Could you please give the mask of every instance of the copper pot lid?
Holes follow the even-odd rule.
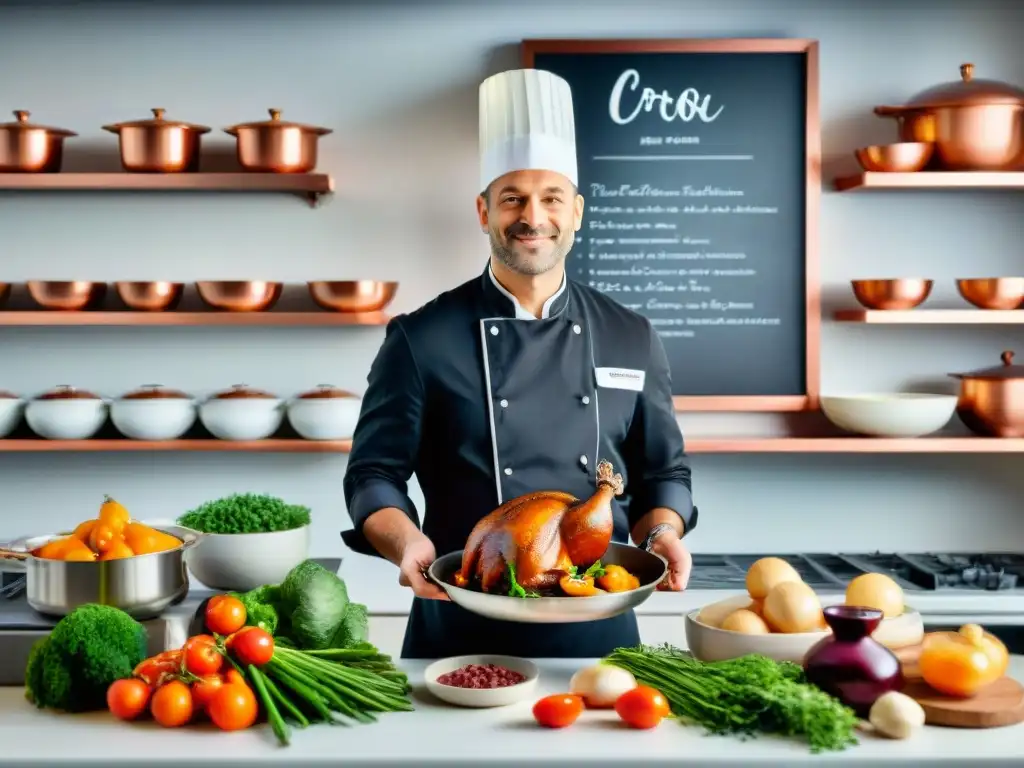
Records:
[[[960,66],[961,79],[940,84],[927,89],[917,94],[908,102],[907,106],[917,108],[992,105],[997,104],[1024,105],[1024,89],[1012,85],[1001,81],[974,78],[974,64],[966,63]]]
[[[226,400],[227,399],[277,399],[277,396],[271,393],[251,387],[244,384],[236,384],[229,389],[213,394],[210,399]]]
[[[103,126],[103,130],[116,133],[122,129],[131,127],[146,128],[158,127],[163,128],[181,128],[190,130],[200,133],[206,133],[210,131],[209,127],[184,122],[164,119],[166,109],[162,108],[152,108],[153,118],[124,122]]]
[[[966,379],[997,380],[1005,380],[1024,379],[1024,366],[1013,364],[1014,352],[1007,350],[1001,354],[1001,365],[966,373],[950,374],[953,378]]]
[[[224,129],[230,135],[237,136],[239,129],[263,129],[267,128],[276,129],[294,128],[309,133],[320,136],[334,133],[331,129],[280,120],[282,110],[275,108],[270,108],[268,112],[270,116],[269,120],[240,124]]]
[[[58,385],[58,386],[38,396],[36,400],[42,401],[63,400],[80,400],[84,399],[95,400],[103,399],[98,396],[88,391],[79,389],[68,385]]]
[[[8,391],[0,390],[0,400],[9,399],[19,400],[20,398],[19,396]]]
[[[44,131],[54,136],[61,136],[66,137],[79,135],[72,131],[64,129],[40,125],[29,122],[30,112],[26,110],[15,110],[13,113],[16,119],[14,122],[4,123],[0,124],[0,130],[17,131]]]
[[[297,395],[295,399],[305,399],[309,400],[316,399],[332,399],[357,398],[354,394],[345,390],[326,384],[320,384],[314,389]]]
[[[184,399],[189,400],[192,398],[186,393],[157,384],[149,384],[127,393],[122,396],[121,400],[144,400],[167,399]]]

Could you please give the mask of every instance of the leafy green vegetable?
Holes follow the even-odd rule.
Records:
[[[280,601],[279,612],[288,616],[289,628],[288,634],[300,648],[317,650],[331,647],[334,637],[344,620],[349,601],[346,586],[338,576],[312,560],[306,560],[291,570],[280,587]]]
[[[367,641],[369,636],[368,614],[366,605],[350,602],[345,609],[342,621],[331,640],[330,647],[339,649],[352,648]]]
[[[509,586],[508,596],[512,597],[527,598],[537,598],[541,596],[533,591],[528,591],[518,583],[515,564],[511,562],[507,564],[507,571],[506,575]]]
[[[121,610],[108,606],[90,604],[80,606],[58,622],[49,635],[36,643],[31,650],[26,670],[26,698],[40,708],[50,708],[72,712],[99,710],[106,708],[106,691],[113,681],[132,675],[134,668],[146,658],[147,636],[144,627]]]
[[[575,579],[582,579],[591,578],[596,579],[604,576],[606,572],[600,560],[593,564],[581,575],[579,574],[578,567],[574,565],[570,568],[569,573],[570,578]]]
[[[310,511],[307,507],[289,504],[279,498],[269,495],[248,493],[231,495],[205,503],[178,518],[178,524],[201,532],[215,534],[239,534],[272,532],[296,529],[309,525],[311,518]]]
[[[686,722],[703,726],[711,733],[751,736],[759,732],[804,738],[814,753],[830,750],[838,751],[857,743],[854,734],[857,718],[854,712],[836,699],[808,683],[800,666],[789,662],[777,662],[761,655],[749,655],[721,662],[700,662],[687,653],[669,646],[619,648],[606,658],[606,662],[630,671],[639,683],[655,688],[666,697],[674,714]]]
[[[280,600],[280,587],[275,585],[265,585],[243,593],[231,593],[241,601],[246,610],[246,625],[257,626],[272,635],[278,634],[281,622],[278,607]]]

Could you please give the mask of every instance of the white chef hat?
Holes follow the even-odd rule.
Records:
[[[548,71],[532,69],[517,69],[490,76],[479,87],[480,189],[486,189],[491,182],[508,173],[521,170],[546,170],[561,173],[577,185],[577,166],[573,109],[571,89],[567,81]]]

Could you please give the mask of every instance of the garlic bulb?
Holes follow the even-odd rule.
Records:
[[[637,683],[633,675],[627,670],[607,664],[599,664],[576,671],[570,683],[570,692],[582,697],[588,708],[611,708],[622,694],[637,687]]]

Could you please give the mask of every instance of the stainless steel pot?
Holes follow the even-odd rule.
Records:
[[[94,562],[74,562],[37,558],[30,553],[50,540],[67,536],[68,532],[19,539],[0,548],[0,556],[5,570],[26,572],[26,599],[32,608],[42,614],[61,617],[83,604],[98,603],[119,608],[139,621],[157,617],[168,607],[184,599],[189,589],[189,581],[184,559],[185,552],[199,543],[205,534],[181,526],[160,522],[144,523],[180,539],[184,542],[177,549],[120,559]]]

